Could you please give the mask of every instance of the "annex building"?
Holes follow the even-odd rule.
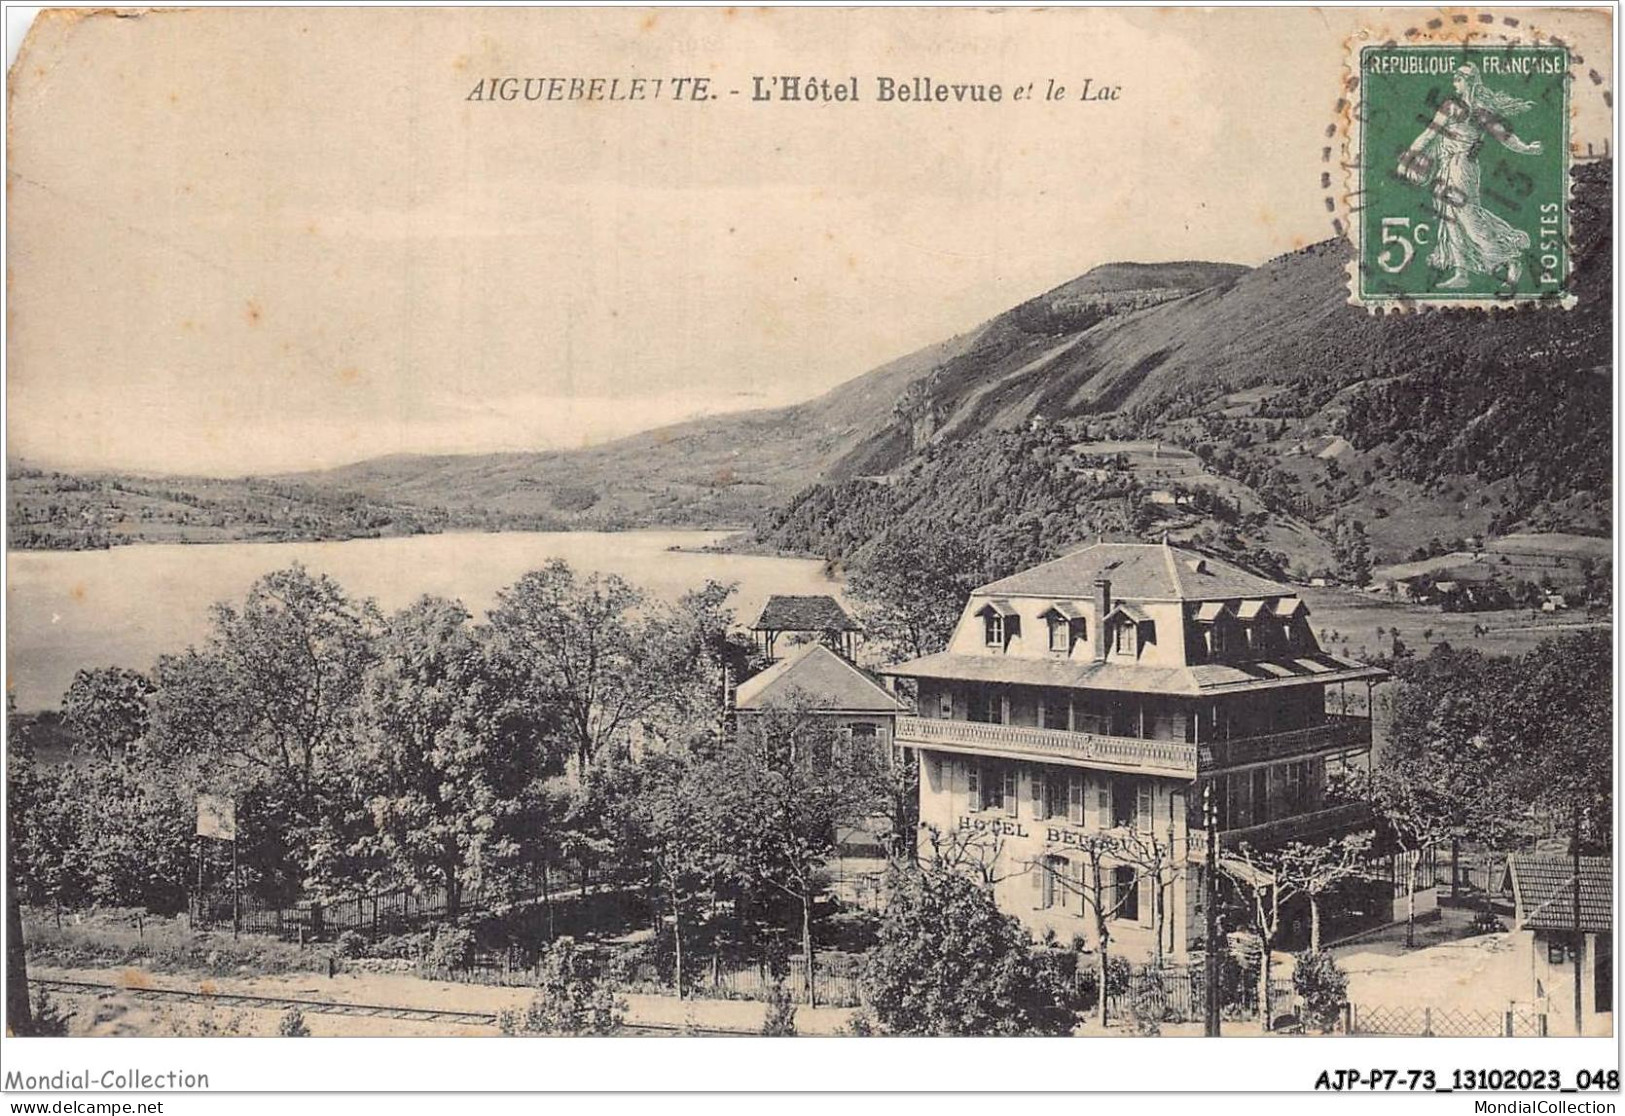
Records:
[[[959,837],[994,890],[998,905],[1034,930],[1094,946],[1096,904],[1109,915],[1113,949],[1132,958],[1149,958],[1161,933],[1163,953],[1179,959],[1202,937],[1202,795],[1212,785],[1222,847],[1273,845],[1336,835],[1369,824],[1363,805],[1328,801],[1327,781],[1344,769],[1368,765],[1372,739],[1369,717],[1345,712],[1370,709],[1370,687],[1388,676],[1382,670],[1327,653],[1316,642],[1305,605],[1293,589],[1176,545],[1100,543],[977,589],[969,597],[946,651],[884,669],[917,685],[916,714],[897,718],[896,741],[921,755],[921,826]]]

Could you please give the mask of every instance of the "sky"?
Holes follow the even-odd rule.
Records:
[[[959,332],[1106,261],[1208,259],[1254,264],[1332,235],[1322,163],[1350,36],[1391,33],[1417,11],[1308,10],[451,10],[237,9],[43,19],[13,65],[8,174],[7,457],[60,467],[233,475],[318,468],[387,454],[552,449],[585,446],[689,416],[792,403]],[[486,77],[666,77],[706,76],[716,100],[570,103],[470,101]],[[1001,84],[1005,99],[996,104],[877,103],[878,77]],[[752,102],[753,76],[857,76],[857,103]],[[1546,17],[1611,73],[1607,16],[1568,13]],[[1600,98],[1581,88],[1575,136],[1606,135],[1611,125]],[[1083,79],[1120,91],[1110,102],[1077,99]],[[1072,95],[1042,99],[1051,78]]]

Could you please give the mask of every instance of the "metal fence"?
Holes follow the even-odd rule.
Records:
[[[1432,878],[1435,887],[1452,891],[1465,891],[1495,895],[1499,893],[1505,872],[1506,855],[1475,849],[1456,849],[1453,856],[1450,846],[1442,846],[1437,850]]]
[[[1352,1003],[1345,1005],[1343,1030],[1348,1034],[1429,1037],[1544,1037],[1547,1033],[1547,1015],[1532,1008],[1514,1008],[1503,1011],[1466,1009],[1445,1007],[1364,1005]]]
[[[687,993],[700,999],[766,1000],[777,981],[765,963],[729,961],[718,958],[698,958],[689,973]],[[534,959],[512,951],[478,951],[466,966],[443,968],[420,965],[417,971],[424,978],[490,986],[529,987],[539,984],[540,968]],[[838,963],[815,960],[813,968],[817,1001],[820,1006],[855,1007],[862,1003],[861,980],[855,958],[842,954]],[[628,974],[627,992],[674,996],[674,984],[643,965],[637,972]],[[790,958],[782,980],[793,1003],[809,1003],[805,962],[800,958]]]
[[[1159,969],[1149,965],[1135,968],[1129,974],[1126,987],[1108,991],[1108,1014],[1120,1017],[1130,1011],[1131,1006],[1155,1012],[1161,1004],[1160,1020],[1167,1022],[1194,1022],[1203,1019],[1205,1004],[1205,973],[1201,964],[1165,966]],[[1257,982],[1255,978],[1229,982],[1221,986],[1221,1007],[1232,1016],[1256,1017],[1257,1011]],[[1296,996],[1290,979],[1272,978],[1270,992],[1271,1019],[1295,1013]],[[1080,971],[1080,979],[1093,980],[1088,968]]]
[[[235,900],[229,890],[213,889],[191,897],[189,914],[196,928],[240,927],[242,932],[273,934],[286,938],[324,938],[348,931],[359,932],[373,939],[412,931],[449,916],[447,892],[439,888],[390,890],[319,901],[306,898],[284,906],[263,901],[246,892]],[[554,872],[553,887],[544,890],[538,881],[493,894],[474,887],[462,893],[460,913],[477,913],[508,905],[540,908],[550,901],[563,910],[583,898],[584,892],[613,887],[618,876],[612,867],[592,871]]]

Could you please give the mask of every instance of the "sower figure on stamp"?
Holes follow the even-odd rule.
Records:
[[[1401,157],[1398,170],[1405,179],[1422,186],[1431,182],[1434,209],[1439,216],[1436,243],[1427,261],[1433,268],[1451,273],[1439,286],[1445,290],[1468,287],[1471,273],[1490,275],[1504,269],[1508,284],[1515,283],[1522,272],[1521,256],[1531,245],[1530,233],[1513,227],[1482,204],[1478,155],[1488,134],[1514,154],[1537,155],[1543,150],[1540,141],[1524,142],[1513,133],[1504,120],[1532,109],[1534,103],[1486,88],[1475,64],[1464,64],[1456,70],[1453,81],[1456,96],[1440,105],[1432,121]]]

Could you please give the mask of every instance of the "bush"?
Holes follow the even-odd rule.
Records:
[[[768,992],[764,1022],[761,1031],[762,1035],[776,1037],[792,1036],[796,1034],[795,1020],[796,1008],[783,981],[774,981]]]
[[[43,989],[38,992],[33,1008],[33,1028],[32,1035],[38,1037],[62,1037],[67,1035],[71,1014],[62,1011]]]
[[[1087,1012],[1095,1010],[1099,1002],[1098,975],[1098,963],[1093,954],[1080,954],[1076,961],[1077,970],[1076,978],[1080,1001],[1080,1010]],[[1129,989],[1133,967],[1127,959],[1119,955],[1109,954],[1107,958],[1107,989],[1109,999],[1120,1001]]]
[[[546,950],[538,966],[538,990],[524,1012],[503,1012],[499,1018],[499,1028],[507,1035],[606,1035],[616,1032],[624,1021],[627,1003],[620,995],[620,977],[616,966],[599,962],[578,947],[572,938],[562,937]]]
[[[345,930],[337,937],[334,948],[336,956],[347,959],[355,959],[366,955],[368,951],[368,940],[363,934],[354,930]]]
[[[423,933],[406,933],[386,936],[369,946],[365,954],[373,958],[422,961],[428,952],[430,944],[430,935]]]
[[[310,1037],[311,1033],[299,1008],[295,1007],[290,1009],[280,1018],[277,1032],[280,1037]]]
[[[1327,1034],[1337,1026],[1343,1004],[1346,1000],[1348,979],[1330,953],[1306,951],[1297,955],[1293,976],[1294,990],[1302,1004],[1301,1017],[1305,1026]]]
[[[865,1008],[860,1007],[851,1013],[846,1024],[840,1029],[839,1034],[857,1037],[872,1037],[878,1033],[875,1021]]]
[[[430,942],[424,961],[429,968],[446,970],[465,969],[472,966],[476,948],[476,937],[471,930],[460,926],[444,925],[437,928]]]
[[[1076,992],[1045,952],[1035,948],[1028,932],[1013,918],[1000,911],[987,891],[952,869],[929,868],[900,873],[888,901],[876,948],[869,954],[863,981],[866,1001],[885,1033],[916,1035],[1067,1035],[1076,1027]]]

